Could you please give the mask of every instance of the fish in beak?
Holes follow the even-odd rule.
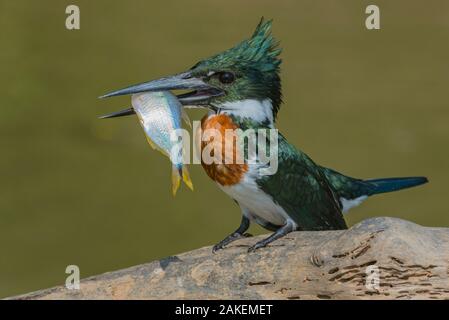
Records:
[[[221,90],[211,86],[204,82],[202,78],[194,77],[190,71],[187,71],[176,75],[142,83],[111,92],[99,97],[99,98],[103,98],[147,92],[167,91],[176,90],[193,90],[176,96],[183,106],[192,107],[207,107],[209,104],[212,98],[220,96],[225,93]],[[101,119],[118,117],[130,115],[135,113],[131,107],[120,111],[105,115],[100,117]]]

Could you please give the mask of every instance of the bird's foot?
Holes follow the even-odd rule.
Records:
[[[265,247],[268,243],[264,243],[266,242],[263,240],[256,243],[256,244],[248,248],[248,253],[250,253],[256,251],[257,249]]]
[[[213,246],[212,252],[215,253],[220,250],[223,249],[229,244],[239,239],[245,238],[248,237],[252,237],[252,235],[248,233],[242,233],[244,234],[238,233],[234,233],[228,236],[217,244]]]
[[[280,228],[275,232],[268,237],[258,242],[254,245],[249,248],[247,252],[253,252],[258,249],[266,246],[272,242],[278,239],[295,230],[294,224],[290,221],[288,221],[285,225]]]

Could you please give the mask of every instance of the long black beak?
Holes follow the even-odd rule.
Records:
[[[185,94],[177,95],[179,102],[185,106],[191,106],[195,105],[202,106],[209,104],[211,98],[223,95],[223,91],[209,85],[200,78],[193,77],[190,71],[151,81],[135,85],[111,92],[99,97],[100,98],[104,98],[152,91],[187,90],[194,90]],[[120,111],[105,115],[101,117],[102,119],[107,118],[119,117],[133,114],[134,110],[130,108],[125,110]]]
[[[99,119],[101,119],[112,118],[126,116],[135,114],[135,112],[133,108],[128,108],[126,109],[108,114],[99,117]]]

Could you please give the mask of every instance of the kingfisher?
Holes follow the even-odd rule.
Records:
[[[227,194],[237,203],[241,211],[241,221],[238,228],[213,247],[213,252],[223,249],[232,242],[244,237],[252,221],[273,232],[266,238],[256,243],[247,250],[250,252],[263,247],[293,231],[339,230],[348,228],[342,213],[360,204],[370,196],[420,185],[429,181],[426,177],[409,177],[370,179],[360,179],[351,177],[317,164],[306,154],[287,141],[280,132],[277,138],[278,152],[278,167],[274,174],[261,174],[261,169],[264,165],[257,161],[239,163],[202,163],[205,173]],[[186,108],[207,108],[208,112],[201,121],[201,129],[213,128],[223,132],[228,129],[274,129],[276,118],[282,103],[280,69],[281,61],[279,44],[271,33],[272,20],[262,18],[251,37],[231,48],[209,58],[200,61],[188,70],[171,76],[130,86],[104,95],[99,98],[132,94],[149,91],[188,90],[176,96]],[[101,118],[111,118],[134,114],[133,108],[123,110],[106,115]],[[201,142],[202,148],[215,141],[206,140]]]

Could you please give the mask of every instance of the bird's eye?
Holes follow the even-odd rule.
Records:
[[[229,72],[221,72],[219,75],[219,79],[221,83],[226,84],[232,83],[235,79],[235,77],[233,73]]]

